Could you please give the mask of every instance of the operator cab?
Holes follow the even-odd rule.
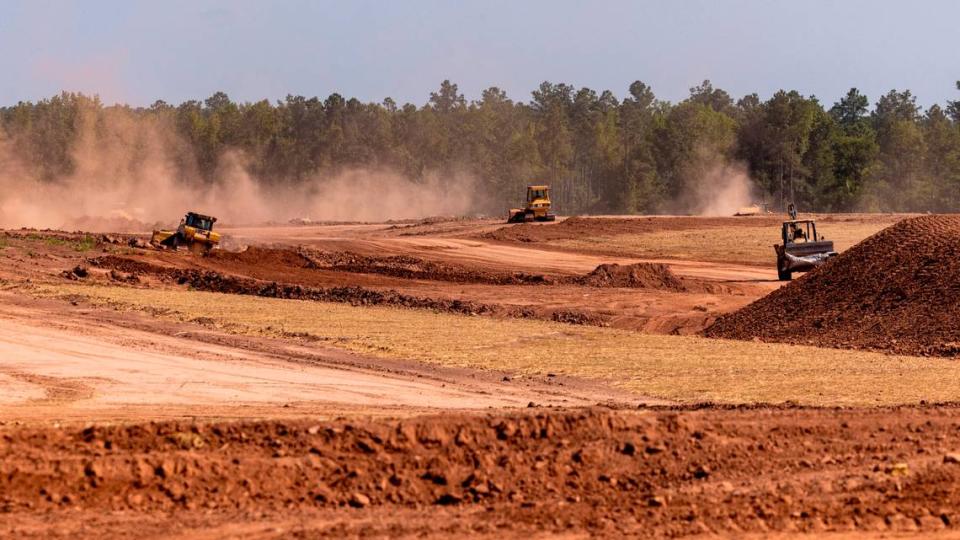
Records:
[[[211,231],[216,220],[216,218],[191,212],[186,215],[185,220],[186,225],[200,230]]]
[[[791,280],[793,272],[806,272],[824,263],[829,259],[837,255],[832,241],[827,240],[818,234],[815,221],[810,219],[797,219],[796,207],[791,203],[788,208],[790,219],[782,223],[781,234],[782,243],[774,246],[777,257],[777,263],[778,279],[783,280]]]
[[[792,220],[783,222],[782,227],[782,239],[784,244],[796,243],[817,242],[825,239],[823,237],[819,237],[816,228],[816,223],[812,220]]]
[[[527,202],[530,203],[538,199],[548,199],[549,187],[545,186],[529,186],[527,192]]]

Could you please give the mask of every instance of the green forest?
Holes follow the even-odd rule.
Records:
[[[622,100],[612,93],[544,81],[525,102],[512,100],[501,88],[487,88],[476,101],[468,101],[455,84],[445,80],[423,105],[399,104],[389,98],[375,104],[333,94],[326,98],[291,96],[279,101],[234,102],[224,93],[175,105],[158,100],[151,107],[106,106],[97,98],[66,92],[48,99],[0,108],[0,138],[33,177],[51,183],[71,175],[76,165],[75,148],[83,120],[92,123],[94,136],[116,136],[102,127],[113,118],[161,127],[182,182],[213,182],[221,158],[229,151],[241,151],[250,174],[264,185],[292,184],[354,168],[394,171],[416,183],[432,175],[468,174],[474,178],[481,211],[500,212],[503,205],[519,200],[527,183],[551,183],[560,213],[647,213],[687,211],[678,203],[710,163],[739,164],[754,182],[757,200],[777,208],[790,199],[806,211],[957,211],[960,207],[960,99],[922,110],[909,90],[892,90],[874,99],[853,88],[832,105],[794,91],[779,91],[764,101],[756,93],[737,99],[706,81],[690,90],[689,97],[677,103],[660,100],[646,83],[633,82]],[[139,143],[134,136],[127,144],[135,152]]]

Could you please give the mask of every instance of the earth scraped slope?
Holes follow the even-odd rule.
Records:
[[[842,348],[869,349],[905,354],[947,356],[956,356],[960,351],[960,320],[957,309],[960,304],[960,215],[931,215],[904,220],[865,240],[821,267],[790,284],[733,313],[721,317],[703,333],[710,337],[761,340]]]

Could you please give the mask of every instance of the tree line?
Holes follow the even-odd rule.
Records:
[[[281,101],[233,102],[224,92],[174,105],[159,100],[149,107],[105,106],[98,98],[71,93],[0,108],[0,136],[32,176],[52,183],[73,173],[77,165],[75,148],[87,125],[95,137],[117,136],[104,128],[112,117],[134,124],[155,126],[174,162],[176,173],[188,182],[213,182],[225,152],[240,151],[250,175],[264,184],[291,184],[353,168],[396,171],[417,183],[432,175],[470,174],[479,199],[487,202],[478,211],[498,212],[521,197],[526,183],[550,183],[560,211],[567,213],[645,213],[686,211],[681,202],[710,163],[742,163],[754,183],[757,198],[777,208],[789,200],[810,211],[960,211],[960,100],[922,109],[910,91],[890,90],[874,102],[854,87],[831,106],[798,92],[781,90],[765,101],[753,93],[737,100],[707,81],[691,89],[688,97],[677,104],[658,99],[648,85],[634,81],[625,97],[559,83],[543,82],[526,101],[514,101],[496,86],[484,90],[478,100],[468,101],[455,84],[445,80],[424,105],[399,104],[387,97],[380,103],[366,103],[334,93],[325,99],[289,95]]]

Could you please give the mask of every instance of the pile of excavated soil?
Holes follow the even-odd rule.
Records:
[[[601,264],[596,269],[579,280],[581,284],[590,286],[601,287],[645,288],[649,289],[670,290],[679,292],[687,289],[681,279],[674,275],[667,265],[659,263],[636,263],[631,265],[608,264]]]
[[[0,426],[0,536],[23,537],[16,525],[42,514],[55,537],[89,536],[91,518],[114,515],[168,516],[168,524],[204,515],[212,524],[230,517],[253,524],[277,512],[298,518],[320,511],[327,518],[302,536],[294,529],[268,536],[263,526],[254,534],[211,534],[203,536],[314,537],[417,536],[444,537],[483,533],[494,539],[525,528],[553,536],[581,536],[583,531],[606,537],[675,537],[689,535],[905,531],[929,533],[956,528],[960,522],[960,456],[956,455],[958,412],[953,408],[857,411],[747,408],[732,410],[620,412],[595,410],[535,411],[529,414],[447,415],[396,420],[196,422],[192,421],[82,427]],[[134,526],[123,537],[145,535]],[[425,525],[417,516],[431,516],[433,525]]]
[[[906,354],[952,356],[960,353],[960,216],[934,215],[904,220],[870,237],[814,271],[736,312],[721,317],[703,333],[711,337],[762,340],[842,348],[869,349]]]

